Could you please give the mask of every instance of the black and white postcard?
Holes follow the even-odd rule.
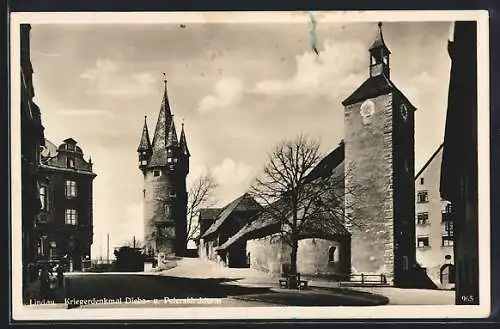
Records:
[[[490,309],[489,124],[489,60],[488,13],[483,11],[297,12],[15,13],[11,15],[11,62],[12,303],[14,320],[269,319],[465,318],[488,317]]]

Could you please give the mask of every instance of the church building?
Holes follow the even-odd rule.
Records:
[[[342,103],[345,108],[345,152],[346,170],[350,170],[346,177],[346,189],[353,190],[362,185],[364,191],[355,196],[345,195],[350,199],[346,210],[353,220],[351,257],[353,274],[385,275],[388,285],[401,286],[410,281],[408,274],[416,267],[415,252],[415,234],[414,215],[415,211],[414,152],[414,113],[416,109],[390,79],[390,51],[383,39],[382,23],[379,23],[375,39],[368,50],[369,60],[369,77],[348,97]]]
[[[167,91],[167,82],[165,78],[163,98],[154,134],[153,141],[150,140],[147,124],[145,119],[142,135],[138,149],[139,167],[143,174],[144,180],[143,192],[145,245],[147,254],[184,255],[187,245],[187,226],[186,222],[187,212],[187,198],[186,177],[189,172],[189,161],[190,155],[187,145],[183,123],[181,132],[178,138],[172,112],[170,106]]]

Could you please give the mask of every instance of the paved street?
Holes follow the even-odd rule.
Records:
[[[278,288],[278,279],[262,272],[251,269],[234,269],[220,267],[213,263],[197,259],[184,258],[177,261],[176,267],[161,272],[151,273],[66,273],[64,299],[58,298],[57,303],[81,304],[78,307],[138,307],[219,306],[271,306],[275,305],[302,306],[372,306],[390,304],[400,305],[423,304],[454,304],[454,291],[445,291],[385,288],[338,288],[338,283],[314,280],[310,281],[311,289],[301,291]],[[61,307],[57,305],[39,305],[34,307]]]

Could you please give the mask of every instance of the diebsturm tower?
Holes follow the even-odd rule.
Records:
[[[164,92],[152,143],[150,139],[146,119],[146,117],[139,146],[137,150],[139,159],[139,167],[144,177],[143,195],[144,213],[144,239],[147,253],[156,255],[161,252],[170,255],[183,256],[187,246],[186,238],[187,234],[186,229],[187,201],[186,177],[189,172],[189,161],[190,155],[187,145],[183,123],[179,140],[177,134],[174,119],[169,102],[167,91],[167,80],[164,78]]]

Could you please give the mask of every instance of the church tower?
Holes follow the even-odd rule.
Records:
[[[416,109],[390,79],[390,51],[383,40],[382,23],[379,23],[375,38],[369,50],[369,78],[347,98],[342,103],[344,107],[346,173],[347,210],[353,220],[352,233],[352,266],[353,274],[385,274],[388,284],[398,286],[406,285],[409,279],[410,271],[415,268],[415,231],[414,218],[415,214],[414,195],[414,113]]]
[[[167,82],[165,78],[163,98],[154,134],[153,141],[150,140],[146,119],[138,149],[139,168],[142,172],[144,177],[143,197],[144,209],[144,228],[146,251],[155,254],[162,252],[168,255],[183,255],[186,249],[186,233],[187,200],[186,177],[189,172],[189,160],[190,154],[188,149],[183,123],[179,140],[177,134],[174,119],[170,106],[167,91]]]

